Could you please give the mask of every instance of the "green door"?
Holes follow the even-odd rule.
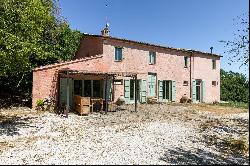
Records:
[[[141,103],[145,103],[146,101],[146,80],[140,80],[141,84],[140,82],[140,101]]]
[[[159,80],[158,81],[158,99],[161,103],[163,100],[163,81]]]
[[[124,96],[126,103],[129,103],[130,101],[130,80],[124,80]]]
[[[73,105],[73,80],[70,78],[60,78],[60,97],[59,95],[60,101],[60,105],[65,105],[66,107],[67,103],[67,80],[69,84],[69,104],[72,109]]]
[[[112,80],[107,80],[107,100],[112,100]],[[105,88],[104,87],[104,89],[105,89]]]
[[[172,81],[172,89],[171,87],[172,91],[172,101],[176,101],[176,81]]]
[[[148,74],[148,95],[149,97],[156,96],[156,74]]]
[[[196,102],[196,82],[194,79],[192,82],[192,101],[195,102]]]

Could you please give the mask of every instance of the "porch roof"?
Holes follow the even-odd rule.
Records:
[[[99,71],[95,71],[81,70],[77,70],[67,69],[68,68],[59,70],[59,73],[67,74],[67,71],[69,75],[75,75],[79,74],[88,75],[97,75],[106,76],[104,75],[109,76],[115,76],[132,77],[137,76],[139,74],[146,74],[148,73],[136,72],[127,72],[113,71],[109,72]]]

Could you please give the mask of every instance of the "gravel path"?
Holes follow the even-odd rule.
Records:
[[[220,136],[225,135],[231,132],[237,137],[245,133],[249,133],[247,128],[249,119],[245,116],[237,115],[226,117],[213,116],[205,115],[196,111],[192,111],[180,106],[156,105],[140,105],[138,112],[130,113],[132,106],[126,106],[127,110],[110,113],[103,115],[99,113],[95,113],[88,116],[79,116],[70,112],[68,120],[58,115],[46,112],[42,114],[27,113],[21,116],[17,116],[11,121],[0,121],[0,143],[1,147],[0,156],[0,164],[102,164],[202,164],[248,164],[250,160],[242,156],[237,158],[231,155],[227,156],[223,153],[215,145],[209,146],[204,139],[212,134],[216,134]],[[219,128],[215,127],[201,130],[201,125],[208,121],[214,120],[219,119],[226,127],[230,127],[237,123],[238,125],[230,131],[223,128]],[[243,117],[243,121],[235,121],[236,116],[239,120]]]

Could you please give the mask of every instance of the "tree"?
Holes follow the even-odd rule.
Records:
[[[39,66],[54,63],[60,61],[64,61],[71,60],[80,43],[80,39],[82,36],[80,32],[75,30],[71,30],[68,24],[59,14],[59,10],[55,0],[1,0],[0,7],[0,82],[1,90],[10,93],[22,94],[23,92],[31,94],[32,80],[32,69]]]
[[[222,69],[221,70],[221,99],[225,101],[233,101],[249,103],[249,82],[243,74],[237,73],[231,71],[227,72]]]
[[[246,13],[239,17],[237,17],[239,22],[239,23],[236,24],[237,29],[238,28],[236,33],[233,34],[234,38],[232,41],[225,41],[223,40],[219,42],[225,43],[225,46],[224,46],[227,50],[223,53],[228,53],[229,55],[228,60],[230,61],[229,64],[236,61],[241,63],[241,65],[240,67],[244,66],[248,68],[247,69],[249,68],[249,13]]]

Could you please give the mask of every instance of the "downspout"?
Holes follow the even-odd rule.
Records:
[[[190,59],[190,99],[192,99],[192,60],[193,52],[191,52]]]

